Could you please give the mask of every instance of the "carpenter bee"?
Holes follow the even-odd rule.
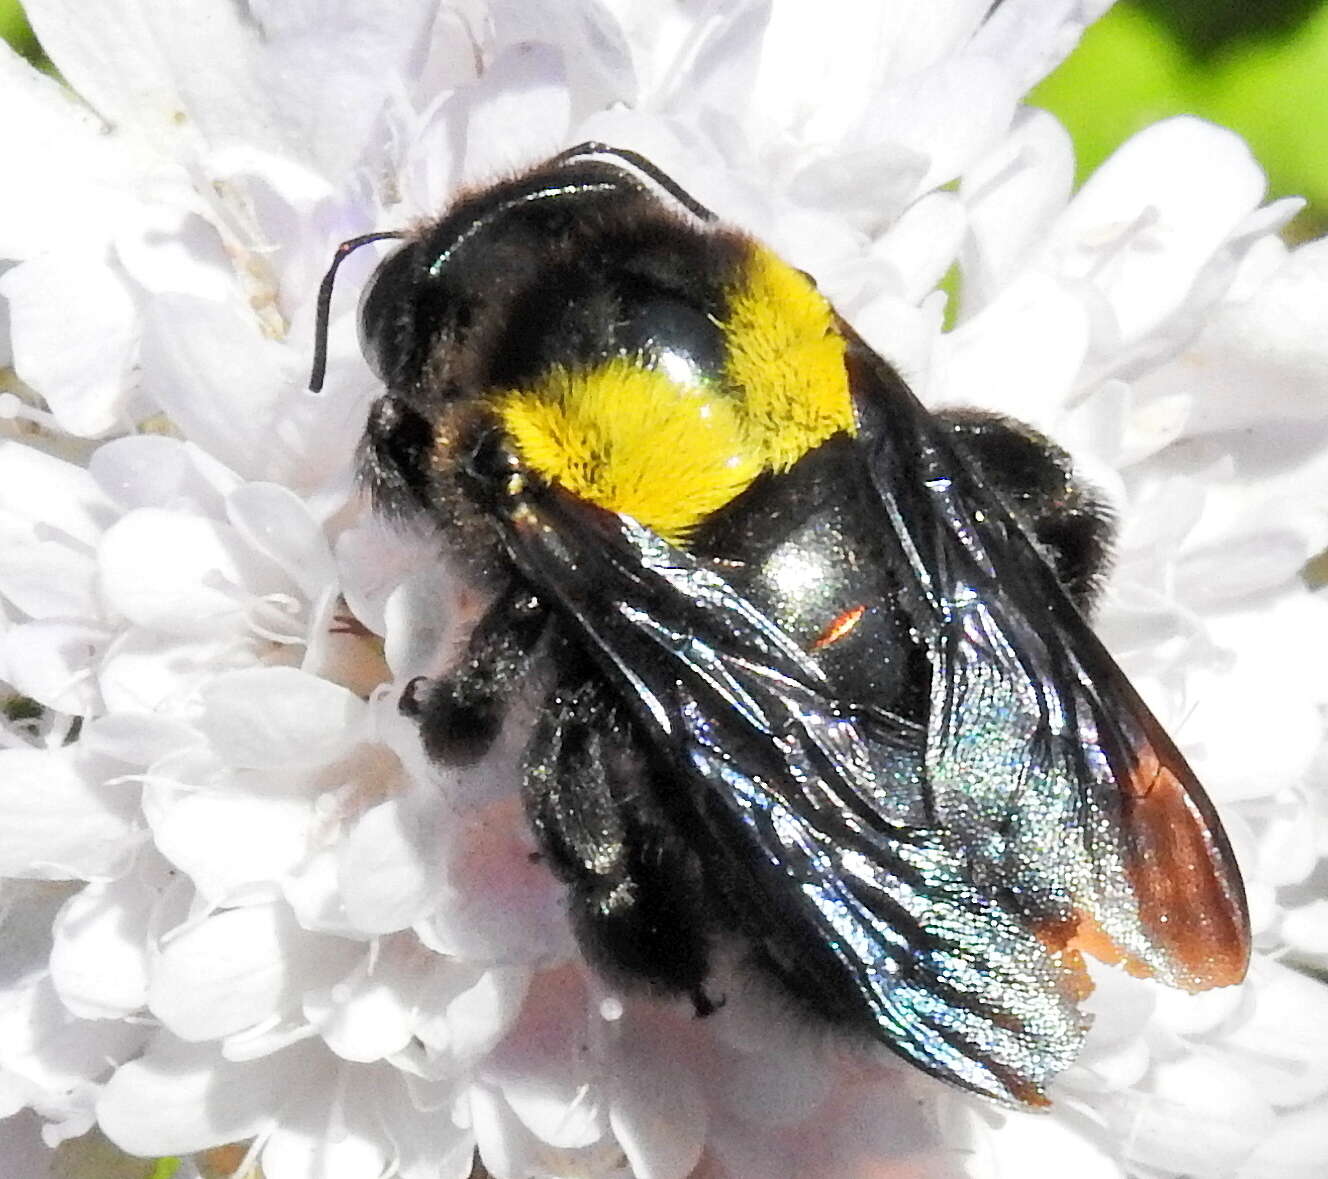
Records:
[[[377,268],[360,307],[361,345],[386,390],[370,409],[360,467],[378,505],[392,516],[425,518],[493,600],[451,673],[409,683],[400,701],[437,762],[471,762],[491,745],[512,699],[534,681],[548,686],[525,756],[524,801],[542,856],[566,884],[575,931],[588,962],[610,981],[686,998],[704,1016],[723,999],[710,985],[716,951],[734,946],[799,1006],[858,1040],[875,1040],[934,1076],[1003,1102],[1045,1105],[1044,1084],[1072,1061],[1086,1029],[1084,951],[1190,991],[1239,982],[1250,952],[1246,900],[1226,836],[1192,770],[1085,622],[1108,553],[1108,515],[1057,447],[1024,426],[992,415],[930,413],[800,272],[718,219],[642,156],[589,142],[486,190],[463,195],[443,217],[411,231],[352,240],[338,254],[385,235],[405,239]],[[333,265],[323,286],[314,387],[321,383]]]

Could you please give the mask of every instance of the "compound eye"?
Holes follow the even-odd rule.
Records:
[[[417,270],[418,247],[413,243],[408,243],[381,261],[363,290],[359,308],[359,334],[361,349],[368,363],[380,380],[390,385],[401,366],[414,350],[415,318],[411,310],[420,282]]]

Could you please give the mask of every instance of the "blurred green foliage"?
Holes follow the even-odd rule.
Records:
[[[1078,50],[1032,94],[1031,101],[1054,112],[1068,126],[1075,140],[1081,177],[1091,171],[1129,135],[1160,118],[1186,111],[1228,126],[1242,134],[1269,175],[1270,196],[1304,195],[1311,203],[1294,227],[1300,237],[1328,231],[1328,4],[1323,0],[1261,0],[1135,0],[1119,4],[1088,30]],[[1212,27],[1201,25],[1205,12],[1213,21]]]
[[[1283,37],[1293,34],[1300,25],[1321,7],[1323,0],[1135,0],[1134,5],[1162,23],[1185,49],[1198,58],[1205,58],[1259,39]]]
[[[30,60],[38,60],[40,56],[40,49],[24,17],[21,5],[15,0],[0,0],[0,37]]]

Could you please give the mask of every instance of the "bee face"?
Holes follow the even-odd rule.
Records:
[[[518,178],[466,197],[382,262],[362,301],[364,351],[386,386],[368,421],[361,466],[381,508],[434,520],[454,551],[495,583],[495,599],[455,671],[402,693],[430,755],[446,763],[483,755],[510,700],[535,683],[552,684],[525,754],[525,808],[547,863],[562,878],[584,956],[611,981],[689,998],[699,1017],[717,1006],[707,988],[715,945],[731,941],[815,1018],[887,1047],[931,1074],[1001,1101],[1045,1104],[1044,1083],[1071,1062],[1084,1034],[1082,950],[1191,990],[1240,981],[1250,945],[1242,885],[1217,817],[1190,769],[1083,619],[1105,557],[1107,518],[1060,451],[1027,429],[990,415],[930,414],[801,274],[750,238],[723,227],[657,169],[631,153],[585,144]]]

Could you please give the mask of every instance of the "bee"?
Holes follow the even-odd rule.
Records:
[[[1108,559],[1109,515],[1060,449],[1020,423],[981,413],[930,413],[803,274],[713,214],[639,154],[589,142],[456,203],[437,221],[344,243],[322,287],[314,387],[321,385],[332,277],[348,251],[384,235],[404,239],[375,271],[360,305],[361,346],[385,389],[369,411],[360,469],[377,505],[392,517],[423,519],[492,600],[452,671],[408,684],[399,701],[437,763],[472,763],[492,745],[511,702],[535,683],[544,694],[524,758],[523,801],[542,857],[566,885],[575,933],[588,963],[611,983],[687,999],[700,1017],[716,1009],[711,966],[734,947],[800,1008],[858,1041],[876,1041],[931,1075],[1006,1104],[1046,1105],[1045,1084],[1073,1061],[1086,1030],[1084,952],[1193,992],[1242,980],[1250,933],[1242,882],[1217,815],[1185,760],[1085,621]]]

